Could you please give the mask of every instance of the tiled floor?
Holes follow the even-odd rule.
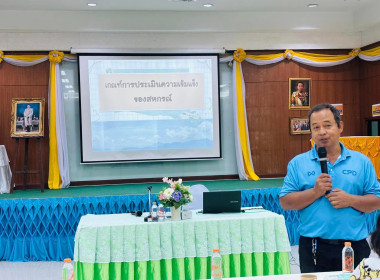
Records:
[[[0,262],[0,279],[3,280],[61,280],[61,270],[64,262]],[[291,271],[293,274],[300,273],[299,267],[298,252],[298,246],[292,246],[292,250],[289,255],[290,257]]]
[[[61,280],[61,271],[63,266],[63,262],[0,262],[0,279],[3,280]]]
[[[290,263],[291,269],[291,273],[294,274],[299,274],[300,272],[299,260],[298,249],[298,244],[297,246],[293,246],[291,247],[291,251],[289,254]]]

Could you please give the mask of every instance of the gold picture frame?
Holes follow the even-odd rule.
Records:
[[[12,138],[21,138],[40,137],[44,137],[44,120],[45,98],[13,98],[12,101],[11,129],[10,133]]]
[[[289,78],[289,109],[294,110],[307,110],[311,109],[311,78]]]
[[[308,117],[300,117],[298,118],[290,118],[290,127],[289,125],[291,135],[306,134],[311,134],[309,121]]]

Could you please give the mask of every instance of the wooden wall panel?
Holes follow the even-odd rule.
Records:
[[[0,144],[5,145],[12,167],[14,162],[15,144],[16,140],[10,137],[11,121],[11,102],[13,98],[45,98],[44,136],[41,140],[42,148],[42,153],[44,180],[45,185],[47,184],[48,172],[49,145],[48,134],[49,136],[47,110],[48,94],[49,72],[49,62],[42,63],[35,66],[25,67],[20,67],[11,65],[3,61],[0,65],[0,113],[1,111],[0,126],[1,130],[0,137]],[[37,142],[34,138],[29,140],[28,170],[35,170],[39,169],[37,147]],[[17,160],[17,164],[16,168],[18,171],[23,170],[24,160],[24,152],[25,140],[20,140],[20,145]],[[27,183],[29,187],[40,183],[39,175],[29,173]],[[15,180],[16,186],[22,184],[23,180],[23,175],[16,175]]]
[[[290,135],[289,128],[289,120],[293,117],[306,117],[309,110],[289,110],[289,78],[312,78],[311,107],[320,103],[344,103],[344,114],[342,118],[345,123],[343,136],[354,135],[361,135],[361,130],[359,98],[359,62],[356,58],[354,61],[334,67],[322,68],[307,66],[291,61],[284,61],[273,65],[257,66],[243,62],[243,72],[246,88],[246,104],[248,125],[252,156],[255,172],[260,176],[264,177],[285,176],[287,164],[294,156],[310,149],[310,143],[311,135]]]
[[[365,135],[367,135],[367,129],[366,120],[375,119],[380,121],[380,117],[372,118],[371,105],[380,103],[380,61],[372,62],[361,61],[360,65],[361,85],[359,93],[360,105],[360,117],[363,133]]]

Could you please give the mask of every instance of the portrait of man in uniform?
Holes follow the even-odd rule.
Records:
[[[289,109],[310,109],[310,104],[311,84],[311,79],[307,78],[290,78],[289,81]]]
[[[22,98],[14,98],[12,100],[11,137],[36,137],[43,136],[43,126],[44,104],[45,104],[44,99],[38,98],[31,98],[26,99]]]

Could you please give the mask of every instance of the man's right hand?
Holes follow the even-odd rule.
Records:
[[[326,194],[326,192],[331,191],[332,187],[332,184],[331,175],[324,173],[323,173],[319,175],[314,186],[314,191],[318,197],[320,197]]]

